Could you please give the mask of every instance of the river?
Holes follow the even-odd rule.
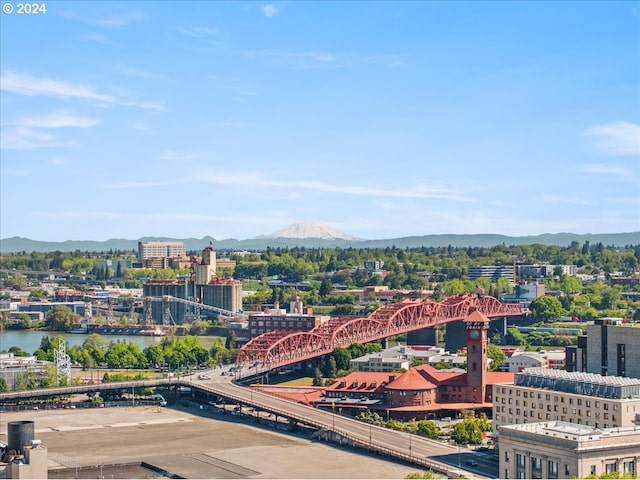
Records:
[[[50,331],[16,330],[4,330],[0,332],[0,351],[8,350],[11,346],[16,346],[32,354],[39,348],[43,336],[48,336],[52,338],[58,335],[63,336],[67,342],[67,348],[77,345],[82,345],[87,338],[87,334],[75,334]],[[160,343],[163,337],[128,335],[103,335],[103,338],[110,342],[122,341],[135,342],[143,349],[149,346],[156,345]],[[204,336],[199,336],[198,338],[203,347],[209,349],[217,339],[222,337]]]

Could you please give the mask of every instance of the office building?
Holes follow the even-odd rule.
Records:
[[[625,427],[640,424],[640,379],[607,376],[542,368],[531,368],[515,374],[514,382],[494,386],[493,412],[494,430],[499,433],[502,425],[520,424],[550,421],[559,421],[599,428]]]
[[[584,425],[579,425],[558,421],[549,421],[515,425],[505,425],[500,428],[499,477],[505,479],[565,479],[584,478],[590,475],[604,475],[626,474],[635,477],[640,459],[640,426],[600,429]]]
[[[488,278],[493,282],[495,282],[500,278],[506,278],[509,282],[513,283],[515,279],[514,278],[515,270],[513,266],[505,265],[503,266],[472,266],[468,267],[468,276],[472,281],[481,277]]]

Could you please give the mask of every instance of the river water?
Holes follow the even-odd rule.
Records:
[[[67,342],[67,348],[77,345],[81,346],[88,336],[85,334],[75,334],[50,331],[16,330],[4,330],[0,332],[0,351],[8,350],[11,346],[16,346],[32,354],[39,348],[43,336],[49,336],[50,339],[58,335],[63,336]],[[103,338],[110,342],[122,341],[135,342],[143,349],[149,346],[156,345],[160,343],[163,337],[128,335],[103,335]],[[209,349],[218,337],[203,336],[198,338],[203,347]]]

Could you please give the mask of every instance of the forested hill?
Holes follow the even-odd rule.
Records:
[[[456,235],[450,234],[417,236],[378,240],[327,240],[312,238],[299,239],[277,238],[260,238],[243,240],[229,239],[217,240],[208,236],[201,239],[189,238],[144,237],[136,240],[120,239],[111,239],[104,241],[80,241],[70,240],[62,242],[52,242],[40,241],[19,237],[13,237],[0,240],[0,253],[33,252],[71,252],[75,251],[106,252],[111,250],[128,251],[137,251],[137,241],[174,240],[185,242],[188,251],[197,251],[211,244],[218,250],[264,250],[268,247],[345,248],[384,248],[394,246],[399,248],[440,247],[450,246],[459,248],[474,247],[483,247],[487,248],[503,244],[508,246],[538,244],[568,247],[572,242],[596,244],[601,243],[606,246],[620,247],[640,244],[640,232],[596,234],[581,234],[563,233],[516,237],[492,234]]]

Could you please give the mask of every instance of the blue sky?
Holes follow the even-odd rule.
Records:
[[[150,1],[46,1],[46,13],[34,15],[1,14],[0,97],[1,146],[0,237],[22,236],[39,240],[99,240],[147,236],[253,238],[301,221],[318,221],[360,238],[376,239],[429,234],[496,233],[519,236],[561,232],[602,233],[640,231],[640,3],[628,1],[468,2],[290,2]]]

